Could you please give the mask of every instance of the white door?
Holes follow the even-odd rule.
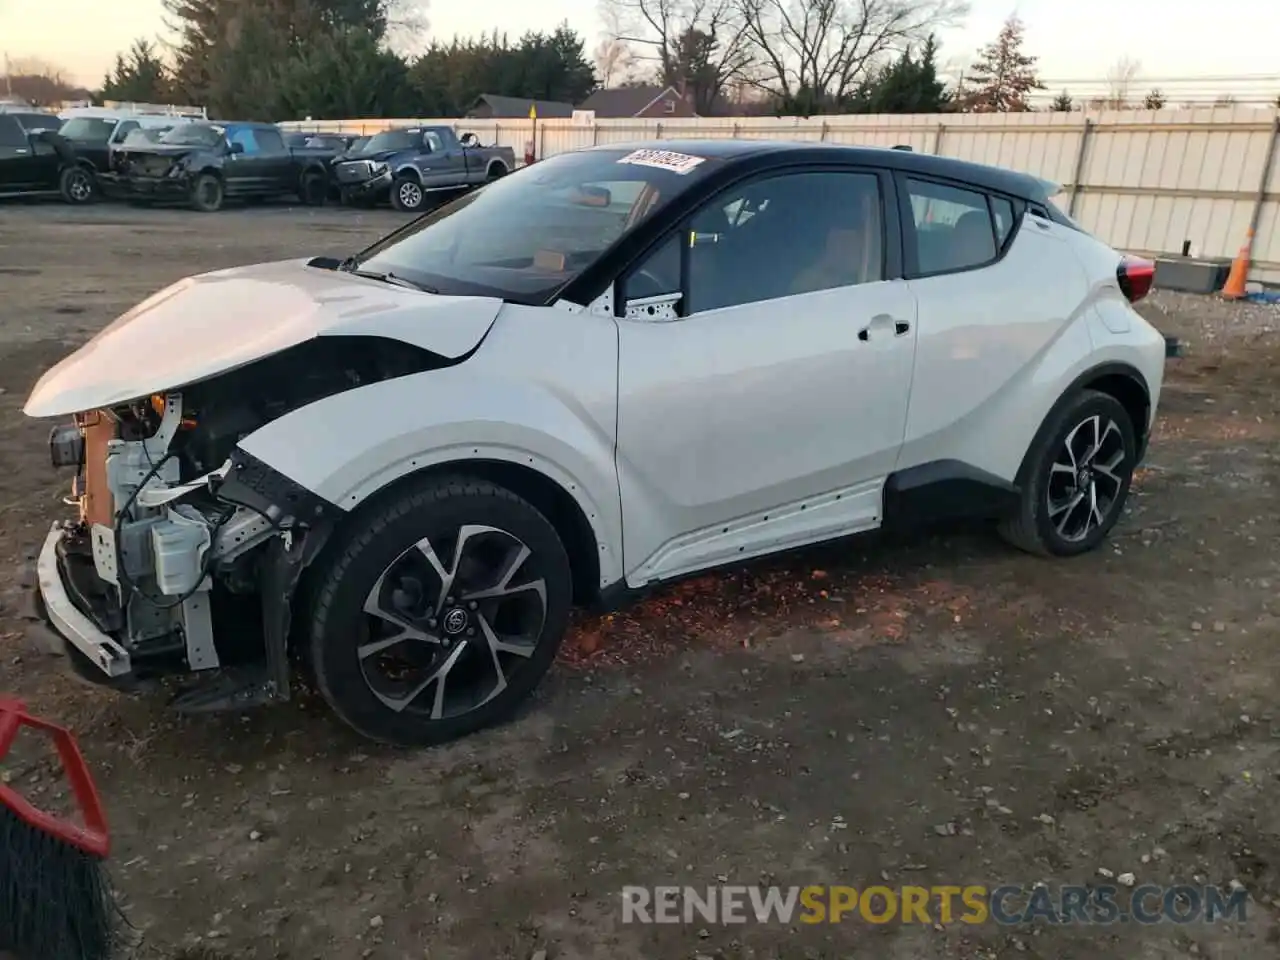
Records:
[[[622,298],[633,304],[680,298],[675,310],[634,307],[620,320],[618,458],[627,577],[632,585],[877,526],[880,519],[883,480],[893,467],[903,438],[914,356],[915,300],[905,282],[884,277],[884,183],[876,172],[816,171],[767,176],[748,182],[713,200],[622,282]]]

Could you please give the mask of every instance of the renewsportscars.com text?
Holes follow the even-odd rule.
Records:
[[[1017,886],[953,885],[855,888],[851,886],[686,886],[624,887],[622,891],[622,922],[647,924],[713,923],[812,924],[847,922],[921,924],[1021,924],[1035,922],[1054,924],[1169,923],[1181,924],[1245,918],[1248,895],[1246,890],[1186,885],[1161,886],[1150,884],[1133,887],[1066,885],[1051,889],[1043,884],[1028,888]]]

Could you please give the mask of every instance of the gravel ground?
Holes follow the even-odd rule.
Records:
[[[346,732],[312,696],[249,715],[181,719],[155,698],[130,698],[74,683],[24,636],[19,571],[61,505],[62,481],[47,468],[46,424],[25,421],[19,408],[38,373],[134,302],[187,272],[304,253],[348,253],[399,221],[389,214],[269,209],[215,215],[28,205],[0,209],[0,625],[5,689],[76,729],[103,788],[117,842],[112,862],[137,934],[133,952],[144,958],[662,958],[1034,958],[1270,960],[1280,954],[1280,723],[1276,532],[1277,310],[1156,292],[1142,310],[1188,346],[1187,358],[1171,362],[1160,425],[1126,517],[1105,549],[1071,562],[1039,562],[1011,552],[983,530],[951,529],[912,539],[862,539],[683,584],[612,617],[578,620],[560,663],[519,721],[444,748],[416,753],[372,749]],[[1244,922],[1141,925],[796,924],[623,925],[618,891],[626,884],[1076,884],[1107,882],[1105,872],[1139,883],[1241,884],[1250,895]],[[8,766],[6,775],[39,798],[58,793],[45,766]]]

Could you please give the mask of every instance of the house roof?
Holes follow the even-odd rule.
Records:
[[[472,107],[473,111],[482,104],[488,105],[494,119],[528,119],[531,107],[536,107],[538,117],[542,119],[555,118],[572,118],[574,108],[570,103],[485,94],[480,96]]]
[[[675,95],[675,89],[670,86],[647,85],[641,86],[612,88],[598,90],[589,96],[578,109],[593,111],[601,118],[635,117],[669,91]]]

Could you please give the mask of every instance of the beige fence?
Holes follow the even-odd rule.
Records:
[[[425,119],[295,122],[282,125],[294,129],[365,133],[416,123],[436,123],[476,133],[483,142],[512,147],[519,159],[532,139],[539,158],[598,144],[678,138],[769,138],[886,146],[907,144],[917,150],[1021,170],[1063,184],[1058,202],[1086,228],[1119,249],[1150,255],[1180,252],[1187,241],[1194,256],[1233,257],[1253,224],[1252,279],[1280,283],[1280,111],[1268,108],[1220,107],[1178,111],[1115,111],[1071,113],[851,116],[804,118],[703,118],[680,120],[516,121],[429,120]]]

